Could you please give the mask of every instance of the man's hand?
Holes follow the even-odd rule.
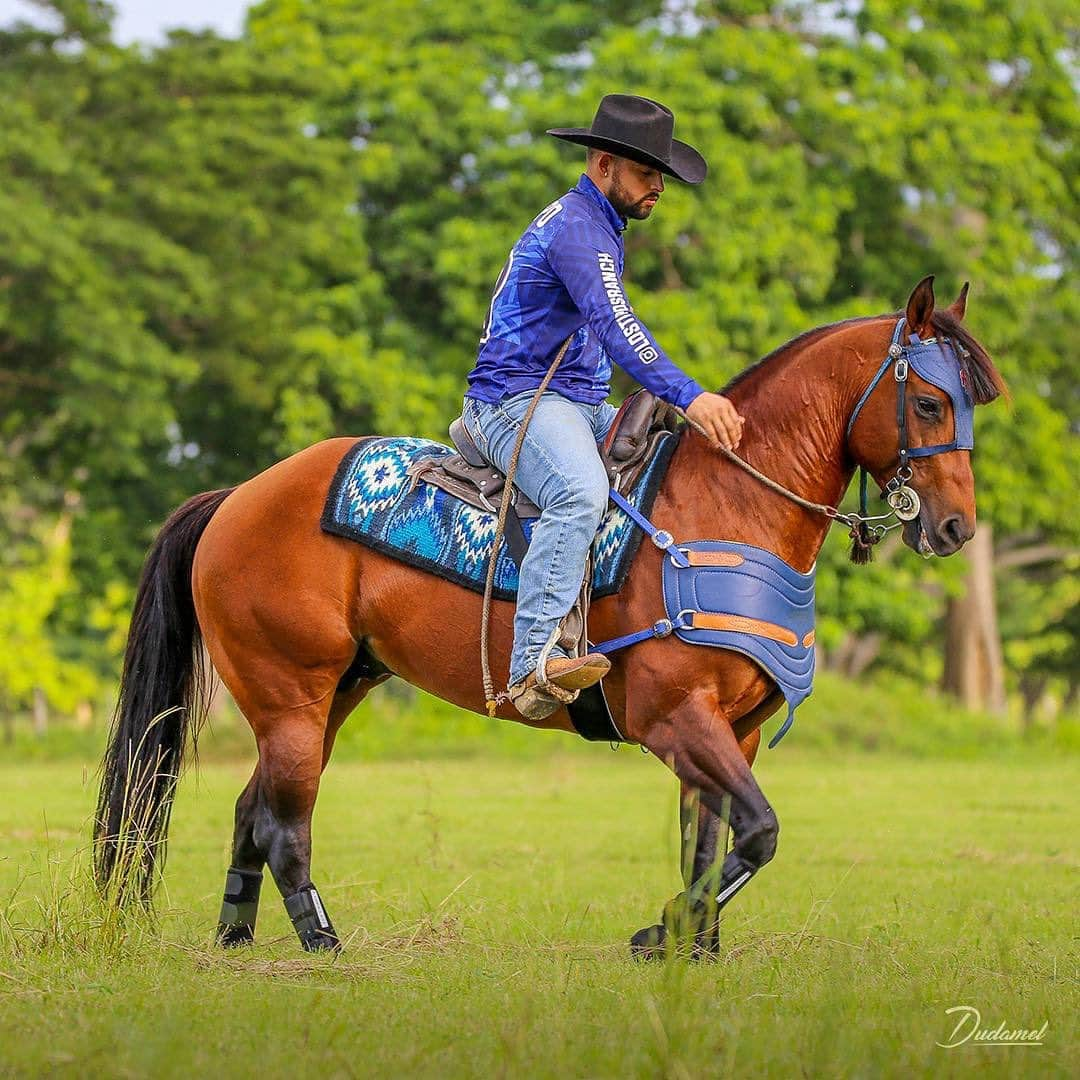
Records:
[[[744,420],[729,399],[719,394],[703,392],[691,402],[685,411],[687,417],[701,426],[712,442],[733,450],[739,446]]]

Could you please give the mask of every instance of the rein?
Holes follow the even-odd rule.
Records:
[[[886,514],[868,515],[868,472],[860,465],[860,509],[858,513],[844,513],[837,507],[806,499],[759,471],[733,451],[721,445],[717,448],[730,461],[771,490],[806,510],[822,514],[833,522],[848,525],[853,543],[852,559],[858,562],[869,561],[872,547],[881,541],[887,532],[917,517],[921,506],[917,492],[907,485],[913,475],[908,458],[921,455],[909,449],[906,419],[906,390],[909,367],[900,338],[906,320],[903,316],[896,324],[886,357],[868,386],[859,399],[846,428],[845,437],[850,436],[854,424],[870,395],[891,364],[898,387],[897,407],[898,453],[899,462],[896,474],[887,484],[884,495],[890,508]],[[681,410],[675,409],[686,422],[708,440],[712,441],[702,426],[691,419]],[[879,524],[895,516],[899,520],[889,525]]]
[[[865,513],[867,508],[865,503],[866,493],[865,483],[861,489],[861,513],[846,513],[831,505],[819,503],[804,498],[762,473],[733,451],[721,445],[717,448],[726,458],[774,492],[805,509],[823,514],[831,520],[855,528],[867,522],[883,520],[894,516],[894,511],[879,515],[869,515]],[[703,427],[678,410],[685,421],[707,439],[710,439]],[[877,542],[888,528],[896,527],[895,525],[886,527],[878,526],[874,527],[875,532],[881,531],[873,542]]]

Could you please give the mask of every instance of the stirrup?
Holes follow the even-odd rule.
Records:
[[[580,692],[566,690],[554,684],[548,684],[548,689],[541,689],[536,683],[536,675],[535,671],[507,689],[508,697],[519,713],[527,719],[534,720],[545,719],[562,707],[576,700]]]

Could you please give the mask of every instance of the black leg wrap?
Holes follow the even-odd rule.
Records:
[[[340,942],[326,913],[321,898],[313,884],[308,884],[284,900],[284,904],[305,951],[336,950],[341,948]]]
[[[734,851],[728,853],[724,861],[719,888],[715,900],[718,908],[723,908],[732,898],[750,879],[759,867],[748,863]]]
[[[231,867],[227,875],[224,898],[217,931],[217,941],[224,946],[242,945],[253,941],[261,884],[263,875],[256,871],[248,871]]]
[[[679,895],[665,905],[662,917],[666,940],[670,942],[680,954],[692,959],[700,959],[717,953],[719,948],[719,910],[715,900],[708,896],[698,895],[693,889]]]
[[[722,875],[715,897],[708,879],[702,879],[690,889],[679,894],[665,905],[661,923],[638,931],[631,939],[631,956],[643,960],[662,959],[672,953],[695,961],[717,956],[719,952],[719,912],[752,877],[755,869],[732,852],[725,858]]]

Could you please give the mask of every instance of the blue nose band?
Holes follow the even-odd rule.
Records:
[[[952,404],[954,420],[954,434],[952,442],[933,446],[909,448],[909,457],[923,457],[956,449],[972,450],[974,446],[973,428],[974,402],[951,341],[930,339],[923,342],[912,334],[911,343],[904,347],[903,354],[911,367],[922,379],[948,394]]]

